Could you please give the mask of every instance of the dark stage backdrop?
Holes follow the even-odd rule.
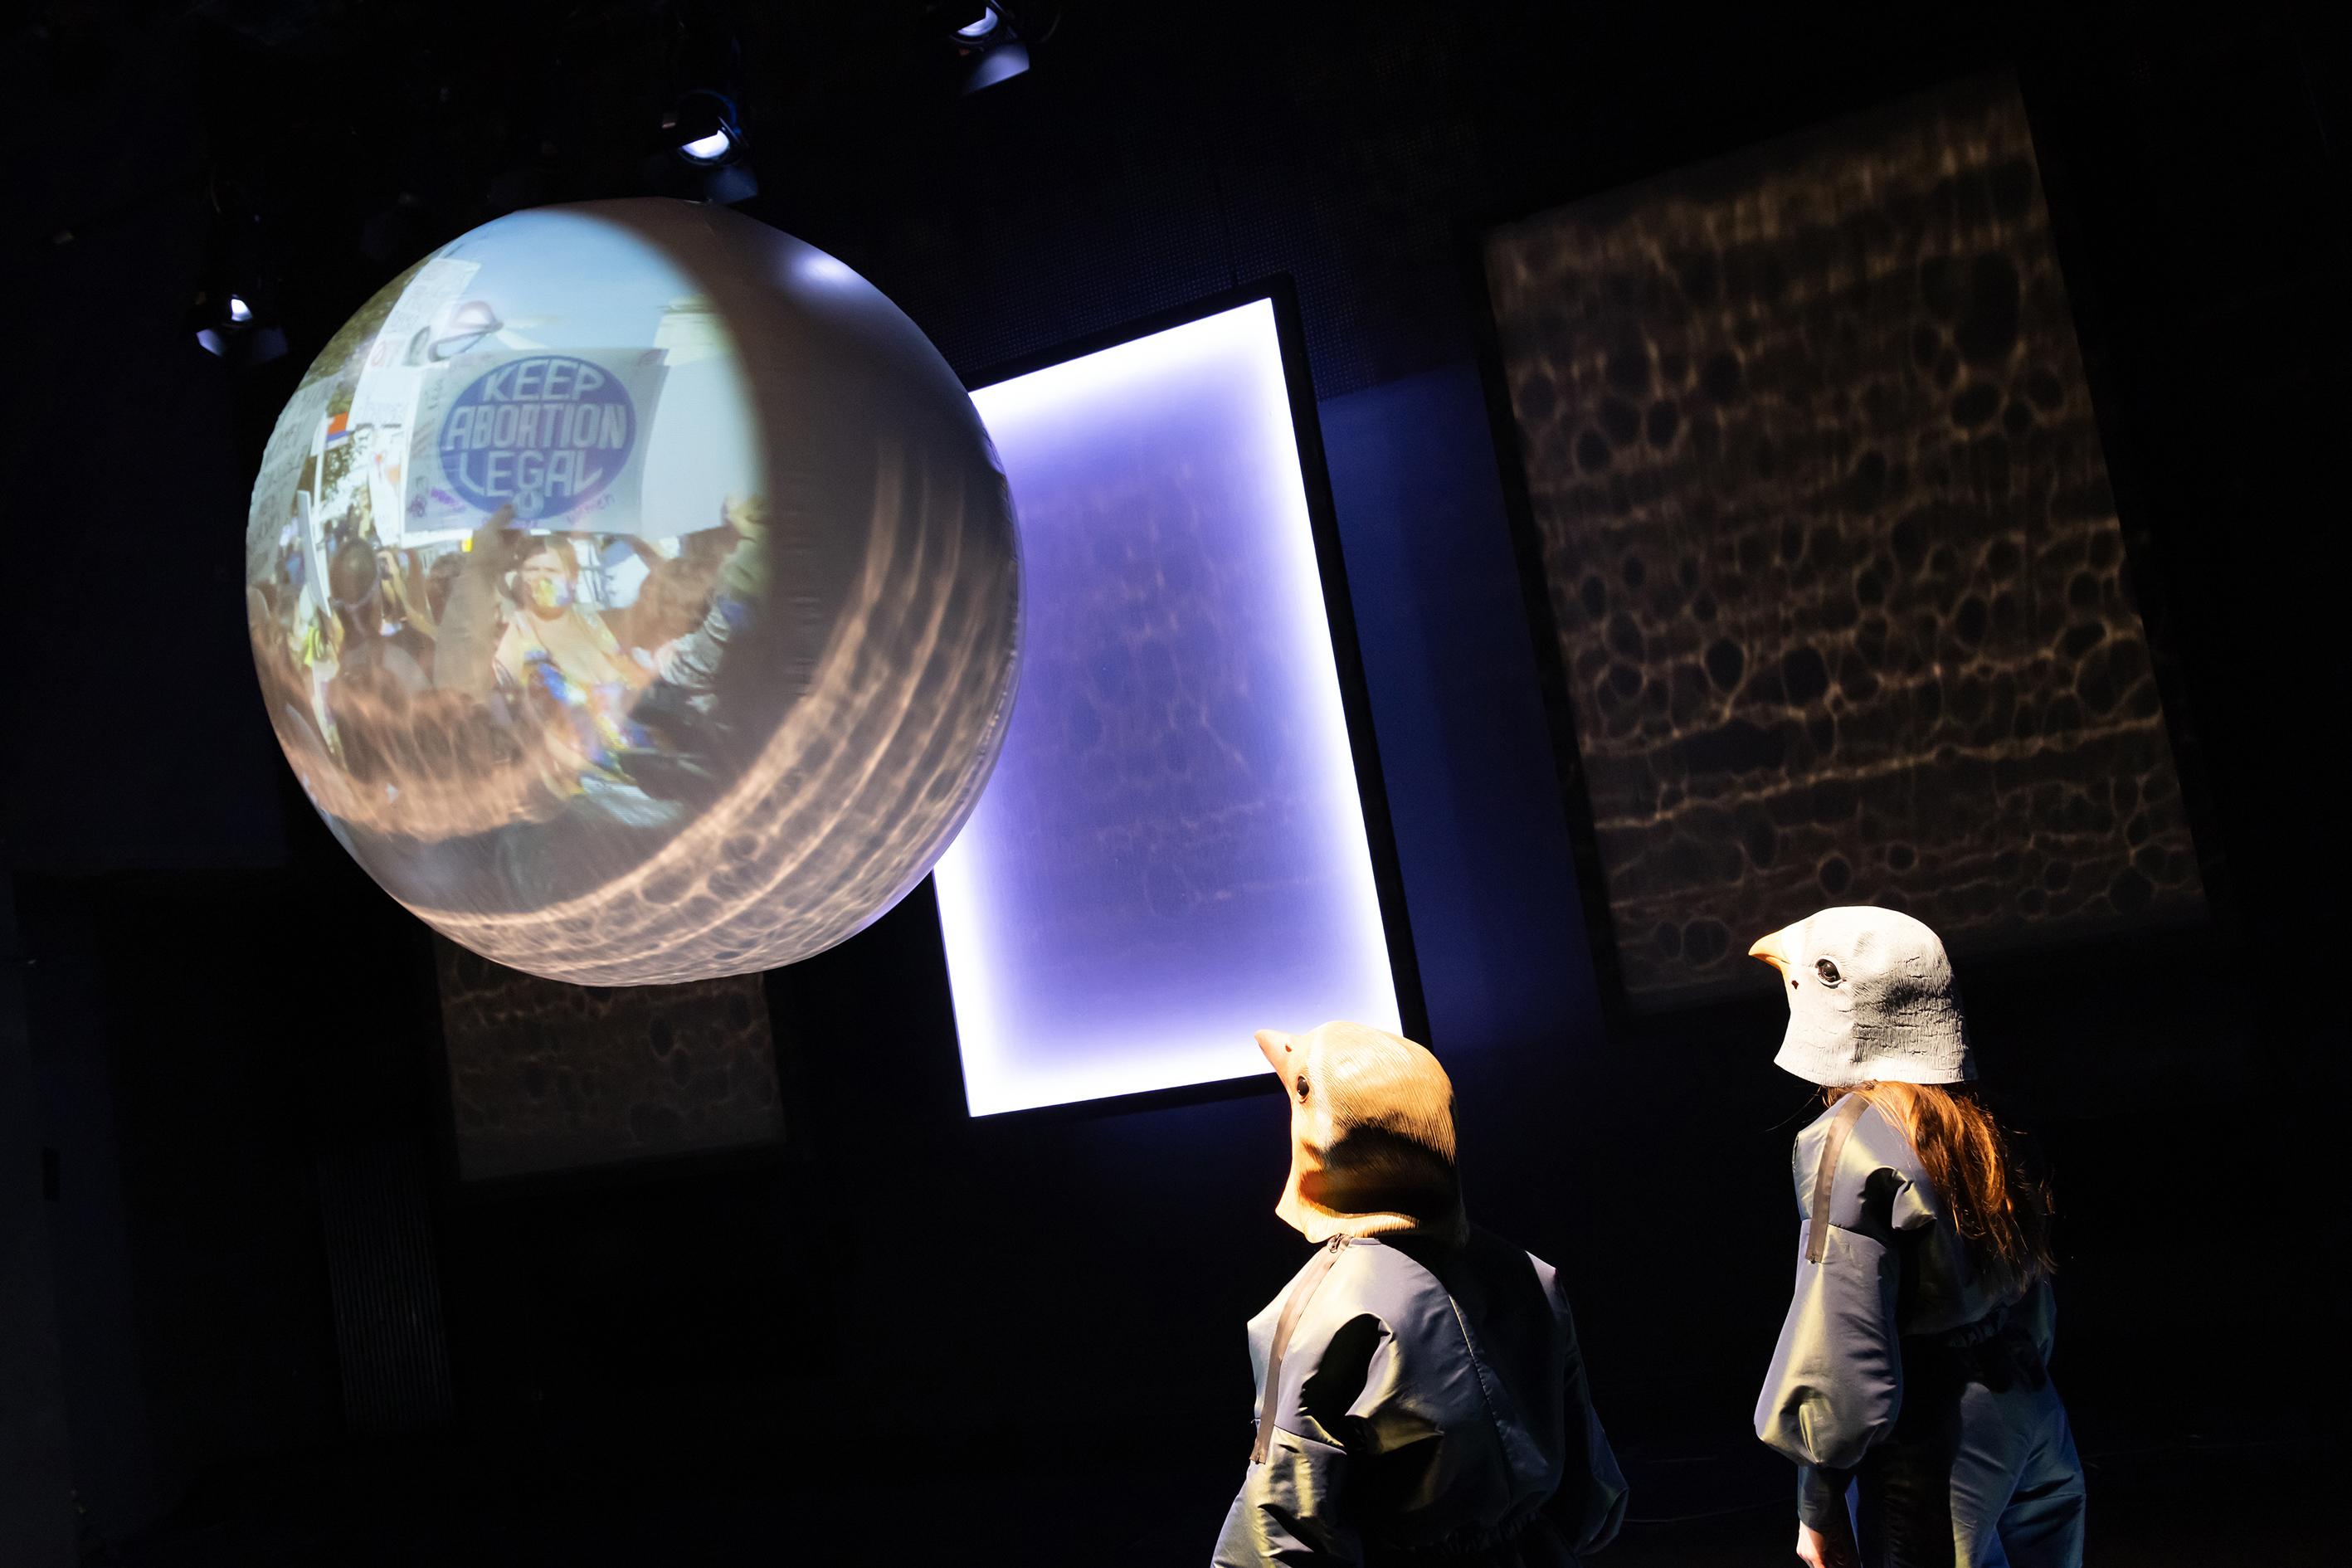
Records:
[[[1496,229],[1485,255],[1538,563],[1584,786],[1570,804],[1599,859],[1624,995],[1637,1009],[1734,990],[1748,942],[1826,903],[1877,902],[1916,913],[1961,952],[2202,913],[2200,879],[2021,101],[2005,76],[1963,84]]]
[[[759,974],[673,985],[593,989],[546,980],[502,967],[438,937],[435,939],[458,1174],[466,1181],[532,1174],[646,1159],[775,1144],[785,1132],[768,1010]]]
[[[629,138],[662,107],[634,61],[618,93],[587,89],[578,50],[450,48],[346,6],[282,13],[352,40],[222,51],[222,6],[90,13],[135,47],[102,81],[29,39],[11,102],[51,145],[18,168],[27,298],[16,341],[45,394],[0,428],[15,517],[0,620],[54,669],[15,731],[44,765],[0,769],[45,1144],[62,1157],[48,1217],[78,1500],[95,1552],[189,1499],[163,1562],[549,1560],[570,1567],[772,1558],[957,1562],[1200,1563],[1245,1461],[1253,1406],[1243,1324],[1297,1268],[1300,1241],[1272,1215],[1288,1146],[1278,1095],[1060,1120],[966,1117],[928,889],[843,947],[767,977],[797,1159],[644,1162],[600,1178],[431,1194],[457,1423],[431,1438],[348,1442],[316,1172],[331,1149],[445,1136],[435,964],[425,932],[334,845],[285,772],[255,693],[237,576],[251,468],[300,363],[394,268],[517,200],[492,176],[536,150],[545,107]],[[1270,6],[1188,30],[1143,7],[1087,6],[1027,79],[952,104],[896,69],[834,87],[799,6],[734,8],[782,37],[760,94],[764,218],[817,243],[889,291],[966,372],[1280,270],[1297,277],[1434,1043],[1457,1086],[1474,1217],[1559,1265],[1642,1519],[1601,1562],[1702,1563],[1688,1531],[1718,1531],[1725,1561],[1786,1557],[1789,1476],[1747,1426],[1789,1286],[1789,1135],[1811,1111],[1770,1058],[1786,1014],[1760,964],[1753,1000],[1617,1027],[1600,1017],[1469,328],[1486,310],[1455,288],[1454,226],[1642,179],[2000,58],[2015,47],[2137,570],[2162,573],[2148,630],[2186,691],[2232,893],[2217,933],[2148,933],[1963,969],[1996,1102],[2048,1152],[2063,1211],[2060,1377],[2100,1490],[2102,1551],[2126,1561],[2291,1561],[2254,1531],[2317,1511],[2340,1447],[2304,1390],[2336,1308],[2307,1258],[2311,1205],[2238,1196],[2328,1191],[2344,1064],[2340,992],[2273,978],[2336,912],[2342,815],[2317,764],[2314,696],[2341,685],[2337,567],[2326,468],[2341,421],[2340,133],[2306,94],[2328,58],[2259,3],[2178,29],[2156,13],[1879,8],[1839,26],[1750,6],[1695,26],[1685,11],[1510,2],[1490,5]],[[212,214],[199,153],[271,159],[292,354],[235,380],[182,330]],[[141,427],[137,466],[170,484],[100,484],[129,450],[109,408],[131,383],[173,414]],[[413,189],[428,225],[397,257],[361,249],[361,219]],[[2230,1379],[2151,1376],[2208,1342],[2233,1347]],[[549,196],[611,196],[638,188],[593,171],[558,174]],[[2185,1237],[2238,1243],[2177,1290]],[[543,46],[539,8],[472,8]],[[1072,1411],[1109,1412],[1108,1440],[1073,1441]],[[252,81],[321,78],[332,92],[254,94]]]

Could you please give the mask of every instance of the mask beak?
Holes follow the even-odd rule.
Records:
[[[1782,941],[1786,931],[1775,931],[1765,936],[1755,942],[1748,951],[1748,955],[1769,963],[1785,974],[1787,971],[1789,960]]]
[[[1255,1032],[1255,1039],[1262,1053],[1287,1088],[1293,1081],[1295,1070],[1294,1037],[1280,1031],[1262,1030]]]

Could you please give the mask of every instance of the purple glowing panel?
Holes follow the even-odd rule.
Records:
[[[992,781],[935,876],[971,1112],[977,1115],[1241,1078],[1265,1070],[1251,1032],[1345,1017],[1396,1030],[1399,1006],[1348,731],[1273,302],[1263,300],[975,392],[1014,493],[1028,584],[1023,686]]]

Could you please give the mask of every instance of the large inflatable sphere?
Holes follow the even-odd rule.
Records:
[[[526,211],[491,223],[436,251],[373,298],[314,362],[273,430],[255,489],[247,541],[247,604],[259,681],[285,753],[336,837],[391,895],[453,940],[499,963],[551,978],[605,985],[678,981],[788,964],[853,935],[919,881],[965,818],[995,759],[1015,685],[1020,597],[1017,542],[1006,485],[970,399],[933,347],[881,294],[828,255],[735,213],[681,202],[621,201]]]

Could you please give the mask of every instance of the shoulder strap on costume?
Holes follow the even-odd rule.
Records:
[[[1345,1237],[1335,1237],[1322,1247],[1296,1281],[1279,1316],[1265,1365],[1261,1408],[1250,1462],[1262,1463],[1267,1457],[1277,1410],[1281,1365],[1289,1341],[1308,1301],[1330,1268],[1346,1242]]]
[[[1842,1101],[1829,1129],[1818,1166],[1810,1210],[1805,1256],[1807,1262],[1818,1264],[1824,1257],[1834,1180],[1843,1150],[1854,1123],[1870,1103],[1861,1094],[1848,1094]]]

